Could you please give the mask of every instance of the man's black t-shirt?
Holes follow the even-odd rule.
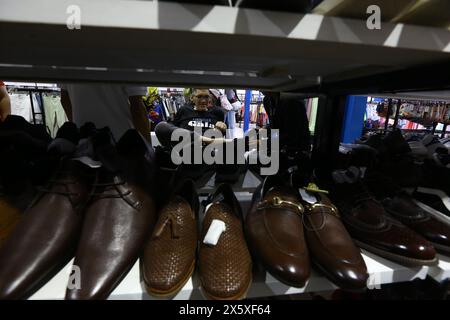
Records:
[[[186,105],[180,108],[172,122],[175,126],[192,131],[197,127],[202,128],[202,133],[209,129],[213,129],[218,121],[224,121],[225,116],[225,112],[221,109],[216,107],[211,108],[206,111],[196,111],[191,105]]]

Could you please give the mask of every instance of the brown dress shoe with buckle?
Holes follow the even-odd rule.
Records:
[[[202,289],[205,296],[210,299],[219,300],[233,300],[245,298],[252,281],[252,263],[245,239],[242,222],[242,215],[240,205],[235,196],[230,186],[226,184],[221,184],[210,198],[211,203],[206,210],[200,241],[199,250],[199,270]],[[225,230],[221,233],[216,245],[206,244],[203,242],[208,231],[214,219],[221,221],[225,224]]]
[[[130,129],[120,140],[116,148],[107,142],[101,146],[96,146],[96,153],[103,165],[99,172],[94,191],[85,213],[82,231],[75,258],[74,265],[78,266],[81,274],[79,287],[68,287],[66,293],[66,299],[73,300],[106,299],[127,274],[139,257],[149,233],[151,232],[156,219],[155,204],[151,195],[153,183],[151,165],[144,157],[146,150],[144,142],[138,133]]]
[[[193,180],[188,180],[180,184],[180,185],[160,212],[159,217],[152,235],[145,246],[141,262],[144,283],[148,293],[155,296],[172,296],[182,289],[193,273],[195,268],[197,243],[198,239],[197,224],[198,209],[199,205],[198,198]]]
[[[305,208],[304,218],[303,219],[305,236],[312,262],[333,282],[341,288],[345,290],[361,290],[366,288],[368,276],[367,268],[359,250],[356,246],[342,223],[338,210],[331,202],[324,191],[316,189],[308,189],[300,189],[300,193],[302,198],[302,203]]]
[[[246,228],[249,244],[253,255],[257,257],[269,273],[282,282],[293,287],[304,287],[310,274],[310,266],[308,250],[305,241],[302,220],[304,209],[299,199],[297,192],[292,188],[284,186],[283,182],[276,176],[268,176],[255,191],[250,209],[246,218]]]
[[[83,217],[84,208],[89,196],[89,188],[91,176],[88,169],[76,162],[68,160],[62,160],[60,166],[45,188],[42,188],[29,207],[24,213],[22,219],[8,238],[0,250],[0,299],[24,299],[30,296],[63,267],[73,257],[79,238]]]

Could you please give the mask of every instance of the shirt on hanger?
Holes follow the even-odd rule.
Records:
[[[11,104],[11,114],[23,117],[26,121],[31,122],[32,116],[32,111],[31,109],[32,107],[29,93],[14,93],[9,95]]]
[[[62,125],[67,121],[67,117],[63,108],[61,104],[60,98],[59,96],[43,94],[43,100],[45,117],[45,121],[47,130],[52,137],[55,137],[57,132]]]

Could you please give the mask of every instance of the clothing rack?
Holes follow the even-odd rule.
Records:
[[[409,118],[400,116],[400,112],[402,104],[409,104],[420,107],[444,107],[444,116],[446,111],[450,108],[449,101],[440,99],[434,100],[429,98],[425,99],[416,99],[387,96],[381,98],[387,99],[388,107],[385,118],[385,122],[384,129],[366,129],[365,127],[365,132],[381,131],[385,134],[389,131],[389,120],[394,119],[393,129],[397,128],[399,119],[403,119],[426,126],[430,126],[430,129],[400,129],[403,131],[408,132],[412,131],[417,132],[426,132],[430,131],[432,134],[441,133],[441,138],[445,137],[448,124],[448,122],[434,121],[428,125],[423,124],[423,122],[418,121],[413,118]],[[445,126],[442,130],[436,131],[436,129],[439,123],[441,123]],[[391,113],[395,104],[395,112],[394,116],[391,116]],[[372,97],[370,103],[372,103],[374,97]],[[380,102],[385,104],[386,102]]]
[[[22,92],[26,92],[30,97],[31,109],[33,120],[33,124],[37,124],[36,117],[37,115],[41,115],[42,121],[43,126],[46,127],[45,112],[43,105],[44,105],[42,93],[60,93],[60,89],[56,88],[40,87],[37,84],[33,86],[20,86],[8,85],[6,86],[9,93]],[[35,105],[33,101],[33,93],[38,93],[38,98],[41,106],[39,112],[36,112]]]

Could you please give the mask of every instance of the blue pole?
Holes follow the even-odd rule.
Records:
[[[355,140],[361,137],[363,131],[364,123],[364,117],[366,113],[367,103],[367,96],[347,96],[346,107],[343,127],[342,138],[342,143],[354,143]]]
[[[249,130],[250,114],[250,104],[252,95],[252,91],[250,90],[246,90],[245,98],[244,113],[244,135]]]

